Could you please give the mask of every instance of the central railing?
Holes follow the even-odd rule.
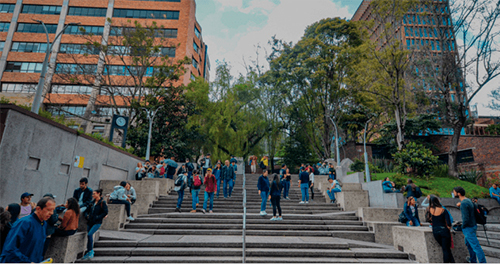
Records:
[[[242,263],[246,263],[246,217],[247,209],[246,205],[247,201],[246,185],[245,166],[243,166],[244,170],[243,168],[243,220],[242,239]]]

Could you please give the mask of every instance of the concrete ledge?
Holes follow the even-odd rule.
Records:
[[[78,232],[72,236],[62,237],[52,237],[50,244],[45,255],[45,258],[52,258],[54,263],[72,263],[76,261],[78,257],[84,253],[86,249],[87,241],[87,232]]]
[[[357,215],[362,221],[367,222],[397,222],[399,214],[403,211],[403,208],[379,208],[363,207],[359,207],[358,210]],[[419,207],[419,217],[422,223],[426,220],[424,218],[425,216],[425,209]]]
[[[362,189],[369,191],[370,207],[383,208],[403,208],[405,202],[404,197],[402,193],[384,193],[382,186],[382,181],[375,181],[364,183],[362,185]]]
[[[141,181],[149,182],[147,181],[155,181],[159,183],[159,195],[162,196],[167,196],[170,191],[174,188],[174,181],[173,179],[161,178],[145,178]]]
[[[344,210],[345,211],[354,211],[359,209],[357,208],[361,208],[369,206],[369,201],[368,192],[363,190],[350,191],[348,190],[344,191],[342,188],[342,192],[338,193],[335,194],[337,200],[340,205]],[[329,198],[327,194],[326,196],[329,201]]]
[[[351,174],[337,177],[339,178],[339,180],[343,183],[356,183],[361,184],[359,183],[364,183],[364,172],[359,172]]]
[[[108,204],[108,213],[107,217],[103,221],[103,225],[102,223],[101,229],[106,230],[118,231],[123,229],[126,224],[130,222],[130,221],[126,219],[127,215],[126,214],[125,205],[121,204]],[[135,204],[131,206],[131,217],[138,217],[138,208]]]
[[[443,258],[441,246],[440,246],[433,236],[431,227],[417,227],[395,226],[392,229],[394,245],[395,249],[405,252],[410,254],[410,258],[414,257],[417,262],[424,263],[443,263]],[[456,232],[456,234],[452,235],[454,244],[454,248],[451,250],[454,258],[457,263],[467,263],[466,258],[469,254],[464,242],[464,237],[462,232]]]
[[[397,226],[405,226],[404,224],[397,222],[365,222],[366,226],[368,227],[370,231],[374,233],[375,239],[375,243],[379,243],[389,245],[394,245],[392,231],[392,227]]]

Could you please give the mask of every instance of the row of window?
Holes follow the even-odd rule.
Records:
[[[68,15],[73,16],[84,16],[101,17],[105,17],[107,12],[107,8],[81,7],[69,7],[68,14]]]
[[[51,93],[58,94],[71,94],[90,95],[93,89],[93,86],[65,85],[52,85]],[[132,87],[101,87],[99,95],[129,96],[131,96],[136,88]],[[146,89],[145,93],[148,94],[150,90]]]
[[[157,19],[161,19],[178,20],[179,18],[179,11],[172,11],[150,10],[128,9],[114,9],[113,13],[114,11],[113,17],[130,18]]]
[[[13,42],[12,46],[11,51],[16,52],[30,52],[41,53],[45,53],[47,49],[47,43],[41,43],[23,42]]]
[[[17,27],[17,32],[34,33],[46,33],[42,24],[23,23],[19,23]],[[55,34],[57,30],[57,24],[45,24],[48,33],[51,34]]]
[[[5,67],[5,72],[13,72],[32,73],[40,73],[42,69],[43,65],[43,63],[31,62],[7,62],[6,69]]]
[[[5,44],[5,41],[0,41],[0,52],[2,52],[4,48]]]
[[[162,38],[177,38],[178,33],[178,29],[170,29],[160,28],[155,30],[155,37]],[[110,31],[110,36],[121,36],[125,34],[127,34],[135,30],[136,29],[131,27],[129,28],[122,28],[113,27]]]
[[[8,31],[9,27],[10,27],[10,23],[8,22],[0,22],[0,32],[4,32]]]
[[[201,33],[195,25],[195,29],[194,27],[195,31],[195,34],[198,39],[200,39]]]
[[[86,110],[86,106],[62,106],[48,105],[46,109],[51,113],[58,116],[63,115],[70,115],[83,116]],[[100,107],[96,108],[94,115],[102,117],[110,117],[116,113],[122,115],[126,114],[129,109],[127,108]]]
[[[34,14],[42,14],[55,15],[59,15],[61,12],[62,7],[60,6],[39,5],[23,5],[21,13]]]
[[[441,37],[452,38],[453,36],[451,29],[439,29],[439,35],[438,33],[438,29],[436,28],[424,27],[405,27],[405,35],[408,37],[428,37],[432,38],[434,37],[439,38]]]
[[[423,25],[436,25],[436,19],[432,16],[426,16],[414,15],[410,14],[412,15],[405,15],[403,19],[404,24]],[[442,21],[442,25],[448,26],[452,26],[451,20],[449,16],[445,16],[447,17],[441,17]]]
[[[0,91],[0,92],[7,93],[34,93],[36,90],[36,84],[26,84],[6,83],[2,83],[2,85]]]
[[[79,35],[80,34],[90,34],[102,36],[103,35],[104,27],[102,26],[83,26],[75,25],[71,25],[65,30],[65,34]]]
[[[13,13],[14,9],[15,9],[15,4],[0,4],[0,13]]]
[[[196,59],[192,58],[192,64],[194,68],[198,69],[198,61],[197,63]]]
[[[455,42],[453,41],[446,41],[444,42],[442,47],[440,46],[441,42],[439,41],[419,39],[407,39],[406,42],[407,47],[409,50],[413,46],[418,48],[421,47],[430,47],[432,51],[442,51],[440,50],[447,51],[454,51],[455,49]]]
[[[121,76],[130,76],[130,73],[137,76],[142,74],[143,76],[148,77],[153,76],[153,67],[146,67],[148,68],[119,65],[106,65],[104,69],[104,75]],[[97,65],[93,64],[69,64],[59,63],[56,67],[56,73],[61,74],[95,74],[97,69]]]

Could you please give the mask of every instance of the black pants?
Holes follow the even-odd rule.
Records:
[[[126,200],[118,200],[110,199],[110,204],[124,204],[125,206],[126,211],[127,215],[127,217],[130,217],[130,212],[131,206],[130,202],[129,202]]]
[[[277,196],[271,196],[271,201],[273,208],[273,216],[276,216],[276,209],[278,209],[278,212],[280,217],[282,216],[282,212],[280,204],[280,197],[279,195]]]
[[[312,201],[314,198],[314,190],[313,186],[310,186],[311,196]]]
[[[443,257],[443,263],[455,263],[451,250],[451,235],[449,230],[445,227],[436,227],[434,228],[433,229],[433,233],[434,237],[441,246],[442,247]]]

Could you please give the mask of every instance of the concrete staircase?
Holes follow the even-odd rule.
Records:
[[[484,231],[483,226],[478,225],[477,235],[479,241],[486,256],[497,258],[500,258],[500,224],[486,224],[486,231],[488,239],[487,240]],[[489,244],[488,242],[489,239]]]
[[[270,221],[272,214],[272,208],[268,202],[267,210],[268,216],[259,216],[261,200],[256,188],[258,175],[247,175],[246,263],[299,263],[392,262],[410,262],[407,254],[395,250],[391,247],[374,243],[374,234],[356,217],[354,212],[344,212],[337,205],[325,203],[325,197],[316,191],[314,200],[310,200],[310,204],[299,204],[301,195],[294,175],[293,187],[290,194],[291,201],[281,200],[284,221]],[[125,230],[120,232],[101,232],[100,240],[95,243],[95,256],[90,262],[115,262],[214,263],[242,263],[242,240],[243,217],[242,176],[238,175],[235,189],[231,198],[225,199],[221,197],[214,200],[214,213],[201,214],[204,190],[200,192],[200,205],[197,213],[190,213],[192,197],[186,191],[181,213],[175,212],[177,193],[172,191],[169,196],[160,197],[146,215],[141,215],[133,222],[125,226]]]

